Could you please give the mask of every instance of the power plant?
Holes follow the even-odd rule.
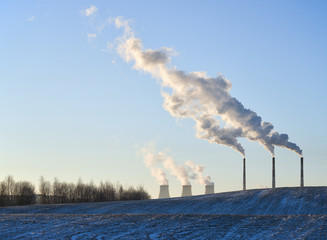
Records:
[[[169,189],[169,185],[160,185],[160,190],[158,199],[170,198]],[[190,185],[182,185],[182,192],[181,197],[192,196],[192,186]],[[214,194],[214,185],[213,183],[211,184],[206,184],[205,187],[205,194]]]
[[[160,188],[159,197],[157,198],[161,199],[166,198],[170,198],[169,191],[169,185],[160,185]]]
[[[169,185],[160,185],[159,199],[168,198],[170,198],[169,189]],[[275,161],[275,157],[272,157],[272,189],[276,189],[276,169],[275,171],[276,166]],[[304,165],[303,163],[304,159],[301,155],[300,160],[300,187],[304,188]],[[182,192],[181,197],[192,196],[192,186],[190,185],[182,185]],[[243,191],[247,190],[246,189],[246,158],[243,158]],[[214,194],[214,184],[209,183],[205,185],[205,193],[203,194]]]
[[[275,179],[275,157],[273,157],[272,160],[272,189],[275,189],[276,184]]]
[[[303,158],[302,156],[300,160],[301,162],[301,172],[300,176],[301,174],[300,182],[300,186],[303,187],[304,187],[304,180],[303,165]]]
[[[243,189],[245,192],[246,188],[246,160],[247,159],[243,158]]]
[[[304,187],[304,171],[303,167],[304,169],[303,162],[303,157],[301,157],[300,160],[300,187]],[[273,157],[272,160],[272,189],[275,189],[276,188],[276,184],[275,169],[275,157]],[[244,190],[244,185],[243,188]]]
[[[191,185],[183,185],[182,188],[182,193],[181,197],[192,196]]]
[[[276,187],[276,178],[275,161],[275,157],[272,157],[272,189],[275,189]],[[300,160],[301,167],[300,174],[300,187],[304,187],[304,170],[303,161],[303,157],[301,157]],[[243,190],[246,190],[246,160],[247,159],[243,158]]]
[[[211,185],[205,185],[205,194],[214,194],[214,184],[209,184]]]

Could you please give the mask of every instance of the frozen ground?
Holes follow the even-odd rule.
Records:
[[[327,187],[309,187],[307,188],[293,188],[265,189],[233,192],[173,199],[120,202],[75,204],[41,205],[0,208],[0,239],[20,239],[24,238],[39,239],[327,239]]]

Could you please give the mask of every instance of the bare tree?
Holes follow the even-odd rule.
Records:
[[[0,183],[0,206],[6,206],[7,204],[7,197],[6,193],[7,195],[7,190],[6,185],[4,181],[3,181],[1,182]]]
[[[35,187],[30,183],[26,181],[21,181],[23,182],[18,182],[15,184],[14,191],[15,201],[16,205],[24,205],[33,204],[35,201]]]
[[[41,176],[40,180],[39,189],[41,196],[40,203],[43,204],[49,204],[50,202],[51,187],[51,183],[50,182],[45,180],[43,176]]]
[[[73,203],[76,201],[75,190],[75,185],[73,183],[69,183],[68,185],[67,183],[67,201]]]
[[[86,200],[83,199],[85,198],[84,195],[84,184],[81,179],[80,177],[74,191],[75,195],[74,193],[77,202],[81,202]]]
[[[101,180],[101,182],[98,188],[97,192],[96,201],[115,201],[117,196],[115,187],[111,183],[107,181],[104,184]]]
[[[6,196],[7,200],[6,201],[6,205],[14,205],[14,197],[15,183],[14,178],[12,176],[8,175],[5,179],[4,181],[6,186]]]
[[[58,179],[56,178],[55,178],[53,183],[52,186],[52,197],[53,203],[60,203],[60,183]]]

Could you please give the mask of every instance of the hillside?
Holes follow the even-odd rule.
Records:
[[[209,195],[201,195],[181,198],[159,199],[140,201],[107,202],[97,203],[61,204],[24,206],[0,208],[0,213],[16,213],[61,214],[151,214],[228,214],[251,215],[314,215],[327,214],[327,187],[311,187],[299,188],[296,187],[292,188],[262,189],[221,193]]]
[[[263,189],[222,193],[181,198],[161,199],[138,201],[76,204],[41,205],[0,208],[0,239],[132,239],[327,239],[327,187],[308,187],[304,188],[293,188]]]

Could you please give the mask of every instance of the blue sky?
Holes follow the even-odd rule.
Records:
[[[1,161],[0,176],[12,175],[18,180],[28,180],[37,184],[41,175],[50,180],[56,177],[62,180],[75,182],[80,177],[86,181],[93,179],[95,183],[106,179],[128,185],[144,185],[154,198],[158,193],[158,185],[137,154],[139,148],[154,141],[158,150],[164,150],[180,164],[191,160],[206,167],[204,173],[211,176],[217,192],[237,190],[242,188],[242,158],[240,154],[229,148],[195,138],[194,122],[189,119],[177,120],[163,109],[160,84],[150,76],[132,69],[132,65],[123,61],[114,49],[106,47],[123,33],[110,24],[99,30],[108,18],[120,16],[132,20],[131,26],[138,38],[142,39],[145,48],[157,49],[165,46],[173,48],[179,54],[172,58],[172,65],[187,72],[206,71],[209,76],[216,76],[218,71],[232,82],[231,94],[248,108],[256,112],[264,120],[272,123],[276,131],[288,134],[291,141],[297,143],[303,150],[305,161],[305,185],[326,185],[327,160],[325,156],[327,126],[326,94],[327,88],[327,31],[326,2],[322,1],[207,1],[203,2],[189,1],[118,1],[4,1],[0,10],[1,21],[0,56],[0,157]],[[241,139],[246,152],[248,188],[271,187],[271,156],[260,144]],[[277,186],[297,186],[299,182],[299,156],[285,149],[276,148],[276,168]],[[171,195],[179,196],[182,188],[174,177],[169,177]],[[87,16],[81,12],[93,5],[98,8],[94,14]],[[196,195],[204,192],[203,187],[193,181],[193,191]],[[88,39],[90,33],[96,34],[96,38]]]

